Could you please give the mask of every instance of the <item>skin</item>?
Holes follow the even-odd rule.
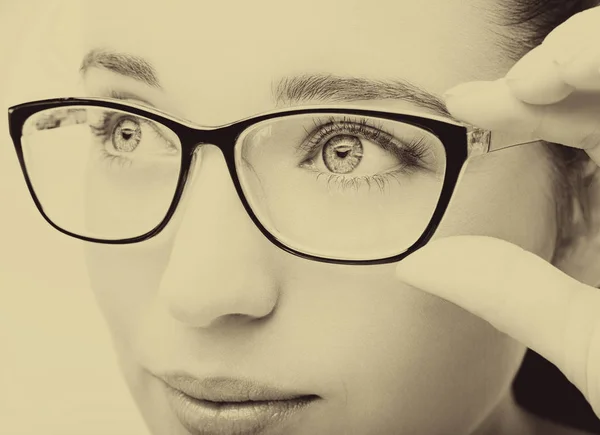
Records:
[[[169,410],[163,386],[153,375],[182,369],[198,377],[217,376],[244,377],[323,397],[284,433],[288,434],[342,433],[349,434],[412,433],[432,434],[513,433],[515,429],[531,430],[538,423],[519,413],[510,400],[509,388],[526,348],[467,311],[395,279],[394,265],[357,267],[322,264],[288,255],[271,244],[255,228],[239,202],[219,152],[210,148],[173,221],[162,234],[144,243],[121,246],[86,244],[86,258],[92,285],[111,332],[126,381],[153,434],[187,434],[184,428]],[[291,13],[278,2],[262,0],[232,5],[222,2],[150,6],[145,2],[105,2],[85,8],[84,44],[88,48],[105,47],[142,56],[155,66],[163,86],[162,92],[99,68],[88,71],[84,84],[88,95],[103,96],[108,88],[134,93],[166,111],[204,125],[219,125],[276,108],[270,93],[273,80],[308,72],[406,79],[437,95],[463,81],[492,79],[505,74],[513,62],[496,45],[498,37],[488,24],[494,0],[432,0],[426,9],[414,0],[374,3],[308,1]],[[474,160],[436,237],[465,234],[492,236],[512,242],[550,261],[556,233],[550,166],[542,145],[533,144],[503,151]],[[392,109],[418,109],[405,101],[378,102]]]
[[[479,81],[462,84],[446,92],[446,104],[453,115],[484,128],[502,129],[509,124],[515,130],[534,132],[539,138],[584,150],[588,158],[578,171],[586,186],[575,199],[586,217],[573,215],[568,242],[553,267],[538,256],[505,241],[488,237],[472,236],[452,237],[429,245],[397,266],[396,272],[401,280],[452,302],[488,321],[500,330],[530,347],[555,365],[581,392],[596,415],[600,415],[600,384],[598,375],[600,340],[598,335],[600,302],[600,276],[597,265],[599,255],[600,167],[600,140],[598,125],[599,51],[594,42],[597,38],[600,7],[594,7],[574,15],[556,28],[536,47],[517,62],[503,79],[492,81]],[[452,271],[453,279],[443,281],[427,272],[431,269]],[[449,255],[459,250],[466,252],[461,264],[448,260]],[[477,265],[478,274],[465,273],[464,264]]]

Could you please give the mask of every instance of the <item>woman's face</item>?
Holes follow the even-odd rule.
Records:
[[[217,429],[193,430],[194,411],[175,404],[160,376],[184,373],[213,387],[236,389],[233,380],[248,380],[297,394],[319,396],[276,428],[268,426],[265,432],[295,434],[469,433],[490,412],[506,392],[523,356],[523,347],[495,330],[490,325],[449,303],[395,280],[394,265],[353,267],[312,262],[288,254],[272,245],[255,227],[240,204],[220,152],[209,149],[170,226],[158,236],[143,243],[119,246],[87,244],[86,254],[92,285],[110,327],[126,380],[151,430],[156,434],[221,433]],[[91,63],[84,77],[88,95],[107,96],[112,90],[149,102],[163,110],[204,125],[219,125],[277,108],[271,92],[281,80],[311,73],[379,80],[402,79],[438,95],[462,81],[499,78],[512,65],[508,56],[499,47],[501,29],[490,24],[496,0],[433,0],[425,3],[413,1],[336,1],[308,0],[294,4],[269,0],[249,2],[95,2],[86,8],[84,39],[87,49],[101,48],[141,56],[153,65],[162,86],[158,89]],[[550,260],[554,249],[555,226],[550,166],[541,145],[528,145],[485,156],[471,163],[437,236],[475,234],[504,238]],[[407,98],[354,103],[429,112]]]

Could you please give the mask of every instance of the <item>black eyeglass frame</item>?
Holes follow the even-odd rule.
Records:
[[[197,147],[208,144],[218,147],[223,155],[238,196],[251,220],[269,241],[284,251],[302,258],[326,263],[350,265],[371,265],[398,262],[426,244],[434,235],[447,209],[466,161],[470,156],[489,152],[490,135],[487,131],[456,123],[433,116],[407,113],[397,113],[371,109],[323,106],[313,106],[280,110],[254,116],[225,125],[214,127],[202,127],[149,107],[103,98],[80,98],[71,97],[33,101],[9,107],[9,130],[28,189],[39,212],[52,227],[64,234],[88,242],[119,245],[142,242],[159,234],[167,225],[175,213],[185,188]],[[408,249],[394,256],[365,260],[357,260],[323,257],[306,253],[287,246],[265,228],[252,209],[245,195],[237,173],[235,161],[235,148],[242,133],[255,124],[272,119],[296,115],[331,113],[373,117],[402,122],[424,129],[438,138],[444,147],[446,158],[446,165],[442,188],[434,213],[422,234]],[[181,145],[181,166],[174,196],[164,218],[156,227],[142,235],[125,239],[108,240],[93,238],[73,233],[58,226],[47,216],[35,192],[26,167],[21,139],[24,124],[29,117],[42,110],[81,105],[99,107],[118,110],[146,118],[164,125],[178,135]]]

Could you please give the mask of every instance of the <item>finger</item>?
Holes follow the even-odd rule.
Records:
[[[526,133],[544,140],[578,148],[585,149],[593,160],[600,165],[600,96],[588,93],[574,93],[560,102],[550,105],[534,105],[525,103],[516,98],[508,88],[505,80],[501,79],[493,82],[473,82],[463,88],[463,92],[446,95],[446,106],[452,115],[468,123],[490,130],[507,130]]]
[[[545,38],[541,45],[549,47],[556,54],[556,60],[560,63],[566,62],[577,56],[581,50],[588,46],[595,45],[600,38],[600,28],[598,24],[600,21],[600,7],[593,7],[579,13],[575,14],[552,30]]]
[[[579,91],[594,92],[600,91],[600,48],[595,44],[579,50],[578,54],[568,61],[561,63],[555,62],[555,68],[558,75],[561,80]],[[596,98],[600,98],[599,94]]]
[[[517,99],[530,104],[551,104],[562,100],[574,91],[575,87],[565,82],[561,75],[553,56],[553,53],[546,46],[540,45],[529,52],[520,59],[509,71],[506,75],[506,83],[511,92]]]
[[[550,32],[541,44],[524,55],[506,74],[508,84],[515,97],[530,104],[550,104],[561,100],[568,96],[573,90],[600,90],[600,50],[597,42],[600,38],[600,7],[595,7],[580,13],[576,14]]]
[[[412,286],[434,294],[459,306],[491,323],[494,327],[516,339],[554,363],[589,398],[596,390],[592,391],[589,385],[599,385],[600,367],[593,366],[588,374],[590,358],[600,363],[600,348],[597,334],[600,329],[600,323],[597,319],[600,312],[600,291],[578,282],[535,255],[507,242],[489,237],[473,236],[462,236],[436,240],[400,262],[396,271],[398,278]]]
[[[495,81],[483,81],[469,82],[458,86],[448,91],[444,94],[446,106],[450,113],[455,117],[466,122],[488,130],[514,130],[526,132],[531,132],[537,115],[536,107],[524,103],[513,96],[503,79]]]
[[[506,83],[514,96],[524,102],[532,104],[551,104],[560,101],[576,90],[579,91],[596,92],[600,90],[600,47],[596,44],[573,48],[575,54],[565,59],[561,59],[561,51],[554,50],[549,45],[541,45],[535,48],[518,61],[506,75]]]

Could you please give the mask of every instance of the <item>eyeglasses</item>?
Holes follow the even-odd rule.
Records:
[[[344,107],[318,106],[270,112],[219,127],[205,128],[144,106],[99,98],[66,98],[29,102],[9,108],[9,128],[28,188],[39,211],[50,225],[69,236],[95,243],[122,244],[141,242],[159,234],[172,218],[183,194],[192,166],[203,163],[207,144],[221,149],[237,194],[250,218],[268,240],[289,253],[312,260],[342,264],[379,264],[399,261],[429,241],[440,223],[468,158],[490,152],[491,132],[435,116]]]

